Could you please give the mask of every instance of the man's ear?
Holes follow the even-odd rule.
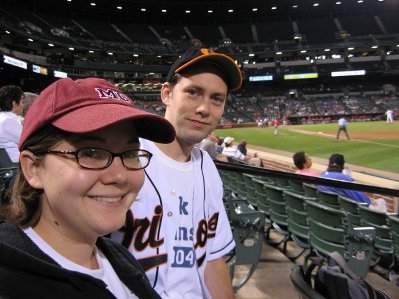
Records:
[[[172,88],[170,84],[170,83],[167,82],[163,84],[161,90],[161,99],[163,103],[167,106],[169,105],[172,95]]]
[[[23,174],[26,180],[33,188],[38,189],[43,189],[43,187],[39,174],[39,170],[40,166],[36,158],[32,152],[25,150],[21,152],[20,157],[20,163]]]

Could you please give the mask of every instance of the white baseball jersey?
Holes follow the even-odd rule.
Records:
[[[197,148],[193,149],[190,161],[184,163],[178,162],[165,155],[151,141],[140,139],[141,147],[155,154],[146,170],[146,177],[144,185],[131,208],[134,223],[132,236],[125,232],[123,242],[141,263],[153,287],[164,298],[211,298],[204,282],[204,273],[207,262],[222,257],[233,249],[235,245],[223,202],[223,187],[219,174],[213,162],[207,153]],[[119,237],[113,234],[114,240]]]

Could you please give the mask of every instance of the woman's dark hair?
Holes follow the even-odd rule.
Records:
[[[20,166],[13,188],[10,204],[1,206],[0,211],[0,218],[7,222],[16,224],[25,227],[29,227],[35,224],[39,219],[41,212],[41,202],[43,190],[33,188],[27,181]],[[27,150],[33,153],[46,152],[63,140],[67,139],[71,134],[63,131],[51,125],[47,125],[28,138],[21,148],[21,152]],[[43,156],[36,155],[37,158],[35,162],[40,163]]]
[[[305,153],[304,151],[298,151],[300,152],[296,152],[293,156],[293,160],[296,167],[301,170],[304,169],[304,166],[306,162],[306,158]]]
[[[17,105],[18,104],[19,104],[22,98],[23,92],[21,88],[17,86],[13,85],[7,85],[0,88],[0,110],[5,112],[6,111],[11,111],[13,107],[13,101],[15,101]]]

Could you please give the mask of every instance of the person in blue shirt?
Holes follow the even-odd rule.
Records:
[[[356,181],[352,177],[343,173],[345,161],[343,155],[339,154],[333,154],[329,159],[329,164],[327,170],[321,173],[320,177],[325,178],[343,181],[352,182]],[[334,192],[344,196],[357,202],[360,202],[370,204],[371,202],[370,198],[363,192],[335,187],[329,186],[318,185],[317,188],[318,190],[323,191]]]

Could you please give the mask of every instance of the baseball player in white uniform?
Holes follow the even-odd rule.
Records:
[[[389,123],[393,123],[393,111],[390,109],[388,109],[385,114],[386,114],[386,122]]]
[[[223,114],[228,91],[237,89],[241,86],[242,78],[239,68],[230,57],[204,49],[190,49],[173,64],[161,92],[161,98],[166,107],[165,117],[173,124],[176,131],[176,140],[167,146],[146,140],[141,140],[141,147],[153,153],[154,162],[147,166],[145,183],[131,208],[131,214],[127,218],[129,222],[119,236],[114,232],[113,239],[119,238],[142,264],[151,283],[162,298],[233,298],[232,287],[226,264],[223,257],[233,249],[235,245],[223,202],[223,191],[222,182],[215,166],[208,153],[193,146],[204,139],[217,125]]]

